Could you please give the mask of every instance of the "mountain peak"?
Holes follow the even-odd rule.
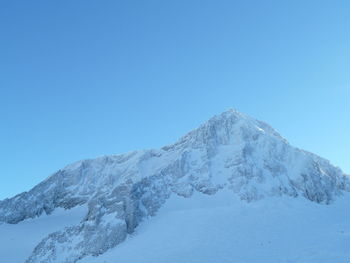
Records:
[[[163,147],[163,149],[167,149],[175,147],[187,147],[190,145],[193,147],[198,147],[201,145],[214,145],[222,144],[220,145],[236,144],[245,141],[254,140],[260,136],[268,137],[280,140],[285,143],[288,143],[282,136],[269,125],[267,123],[260,121],[240,112],[233,108],[228,110],[214,116],[204,123],[181,138],[179,141],[172,145]]]
[[[81,205],[86,207],[88,211],[83,220],[78,224],[49,235],[39,243],[26,263],[53,262],[75,262],[86,256],[100,254],[124,241],[146,217],[155,215],[171,196],[190,198],[195,194],[215,195],[221,191],[237,197],[246,202],[256,201],[272,197],[283,196],[294,198],[301,197],[313,202],[328,204],[344,192],[350,190],[349,180],[341,171],[322,158],[292,146],[267,124],[241,113],[233,108],[213,117],[183,137],[176,143],[158,150],[136,151],[124,154],[109,156],[78,162],[62,169],[29,191],[0,202],[0,222],[15,224],[29,218],[35,218],[44,213],[49,214],[59,208],[70,209]],[[58,260],[57,253],[61,256]]]

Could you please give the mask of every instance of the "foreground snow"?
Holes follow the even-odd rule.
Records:
[[[173,195],[158,212],[157,216],[148,218],[122,243],[116,247],[97,257],[89,256],[77,262],[82,263],[210,263],[214,262],[227,263],[252,263],[256,262],[283,263],[301,262],[310,263],[350,263],[350,254],[347,250],[350,246],[350,194],[340,197],[331,205],[321,205],[302,198],[284,197],[273,197],[254,202],[248,203],[233,197],[232,192],[222,191],[214,195],[195,193],[190,199]],[[15,225],[5,224],[0,225],[0,248],[1,262],[24,262],[39,241],[49,233],[77,223],[84,218],[87,211],[85,207],[78,207],[71,210],[58,210],[49,216],[44,215],[37,219],[29,219]],[[64,258],[64,250],[61,256]]]
[[[0,224],[0,262],[13,263],[22,263],[28,258],[37,244],[50,233],[64,228],[79,223],[87,211],[87,206],[79,206],[70,210],[58,209],[54,211],[51,215],[43,215],[36,219],[28,219],[16,224]]]
[[[189,199],[178,197],[172,197],[166,205],[161,208],[158,215],[149,219],[141,225],[136,232],[123,243],[98,257],[89,257],[78,262],[85,263],[209,263],[215,262],[226,263],[259,263],[264,262],[275,263],[335,263],[350,263],[350,255],[349,251],[350,243],[350,196],[342,197],[331,205],[327,206],[311,202],[301,198],[269,198],[248,204],[221,193],[214,196],[198,194]]]

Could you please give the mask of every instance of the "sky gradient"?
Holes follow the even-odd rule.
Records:
[[[32,1],[3,0],[0,6],[0,200],[29,189],[65,165],[78,160],[139,149],[156,148],[171,143],[209,118],[230,108],[234,108],[268,123],[292,144],[326,158],[350,174],[350,33],[350,1],[269,1],[162,1],[93,1],[89,0],[59,1],[36,0]]]

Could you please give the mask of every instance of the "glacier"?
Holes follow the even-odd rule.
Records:
[[[29,191],[0,202],[0,244],[6,244],[5,230],[18,228],[18,234],[26,222],[34,223],[52,217],[59,210],[69,214],[76,209],[83,211],[79,220],[56,228],[47,228],[47,234],[29,243],[33,250],[26,249],[20,261],[25,263],[126,262],[130,259],[132,263],[163,262],[214,262],[210,258],[219,253],[222,258],[219,262],[259,262],[247,256],[250,249],[260,251],[255,246],[256,233],[268,234],[268,229],[276,235],[301,218],[300,224],[312,229],[304,235],[314,235],[323,229],[319,226],[329,227],[330,234],[323,239],[340,243],[340,247],[350,245],[347,230],[350,224],[345,224],[342,218],[349,218],[346,212],[340,220],[337,216],[340,208],[347,209],[346,201],[350,187],[348,176],[319,156],[292,146],[269,125],[235,110],[230,110],[212,118],[171,145],[159,149],[136,151],[124,154],[79,161],[61,169]],[[215,242],[203,247],[203,251],[193,253],[202,247],[196,238],[203,240],[223,231],[220,226],[228,230],[221,243],[226,249],[209,251]],[[270,262],[300,262],[301,258],[291,257],[272,257],[278,248],[281,252],[287,247],[267,246],[264,240],[261,248]],[[192,229],[194,242],[189,242],[186,249],[171,238],[171,226],[182,221],[172,234],[184,231],[190,234]],[[148,242],[159,248],[159,261],[154,255],[136,257],[149,251]],[[320,258],[343,255],[339,248]],[[328,219],[308,225],[309,219],[316,216]],[[306,262],[312,262],[310,251],[303,249]],[[293,231],[288,232],[292,243],[299,239]],[[243,235],[241,229],[246,229],[247,236],[251,235],[251,245]],[[128,244],[140,250],[135,254],[127,248]],[[185,251],[188,255],[187,261],[178,258]],[[245,240],[240,246],[236,240],[239,235]],[[170,243],[173,248],[170,254],[165,245]],[[202,230],[192,221],[196,220],[202,225]],[[145,234],[147,226],[155,229]],[[300,241],[308,239],[300,233]],[[321,262],[318,253],[314,262]],[[284,244],[276,238],[274,244]],[[197,250],[193,247],[189,244],[197,244]],[[202,218],[212,218],[208,222]],[[159,219],[159,227],[154,223]],[[207,237],[203,229],[208,229]],[[219,242],[220,236],[213,239]],[[283,222],[275,221],[280,217]],[[7,262],[14,262],[11,257]],[[232,259],[236,254],[237,260]]]

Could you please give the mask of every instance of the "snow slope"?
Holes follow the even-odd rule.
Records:
[[[37,244],[50,233],[79,223],[83,218],[87,211],[87,206],[78,206],[70,210],[57,209],[50,215],[43,215],[35,219],[27,219],[17,224],[0,224],[0,261],[8,263],[20,263],[25,261],[30,255]]]
[[[72,263],[101,258],[132,243],[131,237],[142,240],[142,234],[136,233],[160,220],[152,231],[160,231],[153,235],[167,232],[161,227],[168,219],[170,224],[176,224],[164,212],[174,198],[183,201],[179,208],[170,214],[179,221],[192,220],[198,216],[215,219],[224,218],[228,221],[213,221],[213,225],[223,225],[230,231],[237,232],[236,224],[229,224],[228,218],[235,218],[238,211],[265,204],[274,206],[275,200],[287,199],[294,204],[301,202],[306,205],[299,206],[306,218],[311,217],[306,206],[334,209],[337,200],[344,195],[348,196],[350,188],[349,178],[340,169],[333,166],[325,159],[292,146],[267,124],[233,110],[229,110],[211,119],[173,144],[157,150],[146,150],[76,162],[60,170],[29,191],[0,202],[0,220],[6,228],[15,227],[21,232],[21,224],[31,219],[36,223],[45,214],[55,214],[58,209],[66,209],[69,213],[74,207],[83,206],[88,210],[80,220],[66,228],[47,229],[46,234],[31,243],[33,250],[25,263]],[[249,221],[256,217],[256,209],[247,210],[247,216],[237,220],[239,227],[246,221],[259,226],[259,222]],[[209,207],[197,209],[196,196],[213,204]],[[281,206],[281,212],[286,210],[286,214],[272,213],[272,217],[280,216],[294,219],[292,214]],[[195,209],[187,209],[185,214],[180,210],[193,203]],[[205,220],[201,223],[207,228],[211,227],[210,222]],[[209,239],[195,231],[192,236]],[[8,239],[5,235],[1,235],[4,243]],[[182,231],[180,226],[175,232]],[[225,198],[219,198],[223,194]]]
[[[228,263],[259,263],[263,262],[276,263],[334,263],[350,263],[350,221],[349,197],[342,197],[333,204],[328,206],[318,204],[299,198],[282,197],[265,199],[258,202],[246,203],[227,194],[219,193],[213,197],[200,194],[186,200],[182,197],[172,197],[160,210],[156,217],[150,218],[139,227],[136,232],[123,243],[98,257],[87,257],[80,263],[154,263],[158,262],[177,263],[209,263],[213,262]]]

